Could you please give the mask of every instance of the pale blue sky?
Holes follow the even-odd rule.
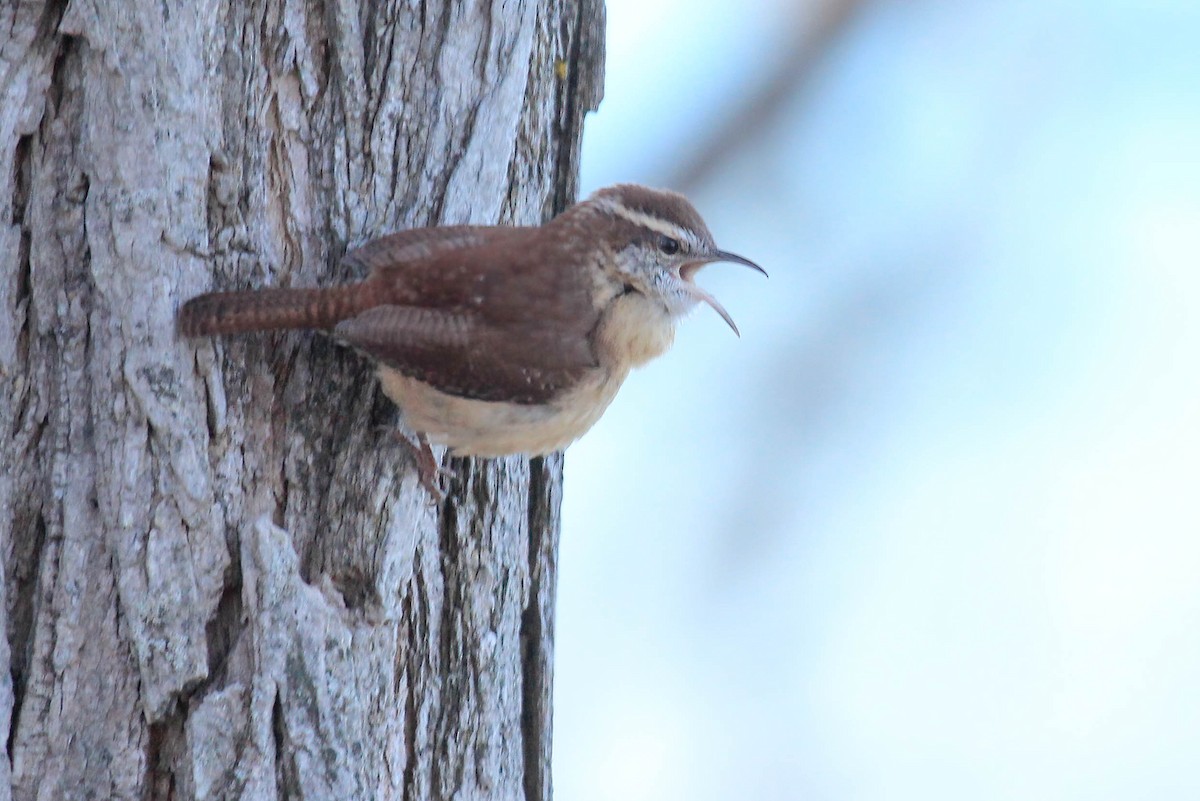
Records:
[[[739,321],[740,341],[704,309],[682,324],[674,351],[633,376],[607,416],[567,457],[558,632],[555,784],[561,799],[1167,799],[1200,797],[1200,493],[1200,4],[1188,2],[887,2],[873,3],[801,95],[693,196],[722,246],[762,262],[771,280],[731,266],[712,266],[700,278]],[[688,135],[731,111],[786,38],[783,0],[744,11],[736,4],[611,1],[606,101],[585,134],[584,191],[619,180],[663,181]]]

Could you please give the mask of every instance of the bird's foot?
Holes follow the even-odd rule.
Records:
[[[417,464],[420,483],[429,493],[435,505],[439,505],[445,500],[453,475],[438,463],[428,440],[424,434],[418,434]]]
[[[419,483],[428,493],[434,505],[439,505],[445,500],[453,474],[439,465],[428,439],[423,433],[417,433],[414,440],[398,429],[393,429],[394,434],[410,449],[416,465]]]

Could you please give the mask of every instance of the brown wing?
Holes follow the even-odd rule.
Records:
[[[339,338],[383,363],[449,394],[479,400],[531,404],[547,402],[581,377],[588,365],[548,364],[540,355],[558,350],[558,344],[548,332],[527,332],[515,338],[511,332],[490,328],[462,315],[434,310],[395,306],[378,306],[339,324],[334,331]]]
[[[401,372],[451,394],[474,399],[529,404],[547,402],[597,364],[590,338],[599,316],[592,303],[590,281],[567,244],[534,235],[536,229],[463,227],[406,232],[369,243],[346,257],[373,270],[368,282],[378,302],[364,311],[339,323],[334,332],[340,339]]]

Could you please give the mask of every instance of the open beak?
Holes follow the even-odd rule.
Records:
[[[680,269],[680,277],[684,281],[687,291],[699,300],[705,302],[714,309],[740,338],[740,333],[732,318],[720,303],[711,295],[694,283],[693,278],[700,268],[710,263],[725,262],[740,264],[751,268],[767,276],[766,271],[755,263],[741,256],[721,250],[715,250],[698,260],[686,263]]]

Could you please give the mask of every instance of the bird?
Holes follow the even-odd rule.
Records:
[[[295,329],[319,330],[375,361],[382,391],[399,407],[408,426],[416,433],[420,482],[436,494],[437,465],[429,443],[445,446],[455,456],[543,455],[566,447],[590,429],[608,407],[630,371],[669,350],[678,321],[703,302],[712,307],[738,335],[731,315],[693,280],[702,266],[718,262],[737,263],[767,275],[755,262],[719,248],[696,208],[680,193],[633,184],[620,184],[602,189],[539,226],[435,226],[402,231],[371,240],[343,256],[347,268],[366,277],[350,284],[321,288],[270,288],[202,294],[183,303],[177,315],[178,332],[188,338]]]

